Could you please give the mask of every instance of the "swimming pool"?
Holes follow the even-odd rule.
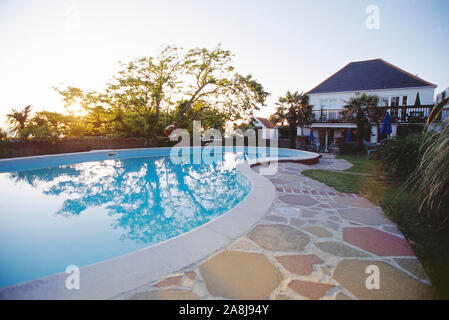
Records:
[[[220,160],[212,163],[194,162],[175,164],[170,160],[169,149],[135,149],[137,150],[101,151],[73,154],[4,160],[0,162],[0,240],[0,288],[61,272],[69,265],[84,266],[119,256],[168,240],[198,227],[225,213],[242,201],[251,190],[251,182],[236,171],[236,164],[249,160],[270,157],[270,150],[259,153],[246,149],[242,151],[226,150]],[[276,156],[282,158],[301,156],[301,152],[279,149]]]

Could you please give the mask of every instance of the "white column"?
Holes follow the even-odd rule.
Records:
[[[328,129],[325,129],[325,150],[323,151],[328,152]]]

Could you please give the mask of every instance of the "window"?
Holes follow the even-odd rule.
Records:
[[[391,97],[391,107],[395,107],[397,108],[392,108],[390,111],[391,116],[394,118],[394,117],[398,117],[398,113],[399,101],[400,97]]]
[[[328,100],[326,100],[322,99],[321,101],[320,99],[320,108],[323,109],[327,109],[328,104]]]
[[[403,107],[407,106],[407,96],[403,96],[402,102],[402,106],[405,106]]]
[[[378,105],[383,107],[387,107],[388,105],[388,99],[389,101],[388,97],[381,97],[380,96]]]
[[[399,105],[399,101],[400,97],[391,97],[391,106],[394,107],[398,107]]]
[[[336,104],[337,100],[335,99],[330,99],[329,102],[329,109],[334,109],[336,108]]]

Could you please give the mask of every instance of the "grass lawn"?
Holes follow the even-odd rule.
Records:
[[[449,300],[449,232],[437,233],[431,230],[423,223],[418,212],[418,204],[414,196],[402,188],[402,181],[388,175],[379,160],[366,160],[366,155],[341,155],[336,158],[345,159],[354,165],[346,171],[336,172],[321,170],[307,170],[302,173],[311,178],[324,183],[342,192],[357,193],[362,195],[383,209],[384,213],[397,224],[408,240],[441,298]]]

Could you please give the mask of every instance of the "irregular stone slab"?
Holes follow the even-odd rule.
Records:
[[[231,251],[224,251],[202,264],[199,268],[208,290],[211,294],[217,297],[224,297],[234,299],[247,299],[251,300],[260,299],[266,299],[273,290],[280,284],[283,279],[282,274],[270,262],[264,255],[260,254]]]
[[[345,205],[353,207],[362,208],[369,208],[374,207],[376,206],[366,199],[362,198],[350,197],[334,197],[335,202]]]
[[[342,222],[342,221],[339,217],[335,216],[331,216],[328,218],[337,222]]]
[[[182,277],[183,276],[174,276],[172,277],[168,277],[164,279],[158,283],[153,286],[156,287],[161,288],[165,287],[179,285],[177,286],[181,285]]]
[[[306,227],[305,230],[311,233],[320,238],[326,238],[331,237],[334,235],[326,229],[321,227],[308,226],[310,227]]]
[[[287,286],[292,289],[306,298],[314,300],[319,299],[325,295],[334,285],[319,283],[302,281],[298,280],[292,280]]]
[[[330,241],[328,242],[315,243],[316,246],[321,250],[325,252],[336,256],[343,257],[368,257],[369,255],[361,251],[355,249],[343,244],[344,243]]]
[[[325,203],[318,205],[318,207],[323,208],[329,208],[331,207],[327,204],[323,204]]]
[[[398,258],[394,259],[400,266],[414,275],[420,279],[426,280],[428,279],[424,270],[422,266],[416,258]]]
[[[324,262],[324,261],[315,255],[286,255],[282,256],[275,257],[282,265],[286,269],[290,272],[301,275],[311,275],[313,272],[313,264],[320,264]]]
[[[384,262],[378,261],[344,260],[337,265],[333,278],[358,298],[363,300],[374,299],[394,300],[398,299],[402,300],[409,299],[431,299],[434,297],[432,288],[413,278],[388,264]],[[379,268],[380,282],[380,289],[376,290],[371,290],[367,289],[365,283],[369,274],[365,273],[366,268],[371,265],[375,265]]]
[[[282,222],[287,222],[287,219],[284,217],[282,217],[274,215],[268,215],[263,218],[263,219],[267,221]]]
[[[388,232],[392,233],[402,236],[404,235],[394,226],[384,226],[383,229]]]
[[[353,245],[380,256],[415,256],[407,241],[404,239],[376,229],[368,227],[362,227],[358,228],[343,228],[343,240]]]
[[[309,196],[304,195],[289,194],[285,195],[282,195],[279,199],[285,203],[303,206],[312,206],[318,203],[316,200]]]
[[[323,225],[332,229],[336,231],[338,231],[340,227],[339,224],[336,223],[332,221],[326,221],[322,223]]]
[[[286,184],[290,181],[284,179],[278,178],[271,178],[273,179],[268,179],[274,184]]]
[[[200,297],[190,291],[184,290],[176,290],[170,289],[168,290],[150,291],[148,292],[140,293],[132,297],[131,300],[200,300]]]
[[[238,240],[232,244],[229,248],[229,249],[234,250],[249,250],[247,251],[255,250],[258,248],[253,244],[248,241],[244,240]]]
[[[298,210],[294,208],[288,207],[279,207],[281,208],[276,208],[274,211],[279,214],[282,214],[288,216],[296,216],[298,212]]]
[[[336,209],[342,208],[346,208],[347,206],[344,205],[339,203],[332,202],[331,201],[330,206]]]
[[[281,225],[258,225],[246,236],[266,249],[274,251],[283,251],[302,252],[309,242],[310,238],[305,234],[289,226]]]
[[[338,293],[335,298],[335,300],[351,300],[353,299],[348,296],[342,293]]]
[[[315,216],[320,212],[316,211],[315,211],[304,209],[301,212],[301,217],[308,218],[310,218]]]
[[[392,222],[385,217],[382,213],[380,209],[368,210],[364,210],[351,208],[349,209],[339,209],[338,211],[342,218],[356,222],[362,223],[374,226],[386,224],[390,224]]]
[[[296,218],[291,218],[290,222],[292,226],[300,227],[304,226],[307,222],[307,221]]]

